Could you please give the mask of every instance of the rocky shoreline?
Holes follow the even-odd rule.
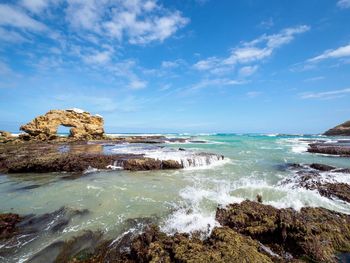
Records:
[[[339,262],[338,253],[350,252],[350,216],[321,208],[304,207],[298,212],[290,208],[286,209],[279,209],[257,202],[246,200],[239,204],[235,203],[223,208],[218,208],[216,212],[216,220],[222,225],[213,229],[209,236],[201,238],[200,233],[168,235],[160,231],[156,225],[146,225],[140,234],[136,232],[129,232],[123,236],[116,239],[108,240],[103,240],[101,232],[86,231],[82,234],[71,239],[50,244],[31,258],[37,262],[43,262],[50,256],[55,256],[55,262],[83,262],[87,263],[108,262],[228,262]],[[12,228],[17,230],[8,231],[8,224],[0,220],[0,241],[15,244],[17,239],[24,233],[34,236],[41,231],[41,227],[48,221],[55,218],[50,228],[44,231],[61,231],[72,217],[82,216],[89,211],[76,211],[63,208],[56,212],[39,216],[26,216],[10,215],[10,219],[16,222]],[[9,246],[8,254],[14,247]]]
[[[145,154],[115,154],[111,151],[105,149],[119,145],[113,140],[102,140],[104,141],[84,142],[75,142],[67,143],[63,142],[57,143],[47,142],[14,144],[8,143],[4,144],[0,144],[0,173],[30,173],[59,172],[78,173],[82,174],[87,171],[95,169],[104,170],[110,170],[121,169],[133,171],[159,170],[164,169],[183,169],[185,165],[177,160],[163,160],[145,157]],[[224,156],[208,153],[189,152],[189,162],[194,158],[213,158],[218,160],[223,160]],[[174,152],[185,151],[184,149],[179,149]],[[138,138],[138,142],[143,141]]]

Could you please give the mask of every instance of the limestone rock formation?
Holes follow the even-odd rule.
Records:
[[[104,134],[104,130],[103,126],[104,122],[102,117],[98,115],[91,115],[90,113],[77,109],[69,109],[67,110],[52,110],[43,115],[37,117],[27,124],[20,127],[20,131],[21,130],[27,133],[32,137],[42,140],[51,139],[57,138],[57,130],[60,125],[67,127],[71,127],[69,137],[76,139],[98,139],[103,138]]]
[[[13,137],[11,133],[6,131],[1,131],[0,129],[0,142],[5,142],[13,140]]]
[[[324,135],[331,136],[350,136],[350,121],[347,121],[325,132]]]

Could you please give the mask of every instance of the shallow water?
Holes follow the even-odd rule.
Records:
[[[5,176],[0,176],[0,211],[24,214],[40,214],[53,212],[63,206],[79,209],[87,209],[91,212],[84,217],[74,218],[61,232],[42,234],[36,239],[24,245],[8,262],[22,262],[52,242],[76,235],[81,231],[87,229],[104,231],[108,237],[116,237],[129,228],[128,219],[146,218],[159,224],[163,230],[169,233],[179,232],[191,232],[196,230],[209,231],[215,226],[215,210],[218,205],[224,205],[246,199],[255,199],[257,194],[262,195],[264,203],[280,207],[291,207],[298,209],[304,206],[319,206],[350,214],[350,204],[337,200],[330,200],[320,196],[317,192],[278,185],[282,180],[293,176],[293,172],[282,169],[285,163],[322,163],[345,168],[350,167],[349,158],[344,158],[306,153],[307,143],[313,140],[330,140],[329,138],[318,136],[299,136],[214,134],[212,135],[198,135],[193,139],[207,141],[207,143],[173,143],[164,145],[176,149],[180,147],[189,150],[221,154],[225,156],[225,160],[206,166],[181,170],[138,172],[114,171],[90,173],[75,180],[67,180],[61,179],[67,174],[28,174]],[[339,177],[340,181],[350,183],[350,178]],[[186,137],[189,135],[176,135]],[[167,151],[167,156],[172,152]]]

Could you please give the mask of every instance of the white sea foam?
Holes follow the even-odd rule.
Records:
[[[198,152],[191,150],[182,150],[164,147],[160,147],[137,145],[132,146],[126,145],[119,145],[112,149],[111,150],[112,152],[122,154],[133,154],[142,155],[146,157],[151,158],[158,160],[173,160],[179,162],[185,169],[188,168],[212,167],[214,165],[219,165],[227,163],[230,160],[225,160],[223,156],[215,154]]]

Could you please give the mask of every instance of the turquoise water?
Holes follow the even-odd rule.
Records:
[[[350,214],[350,204],[337,200],[332,200],[322,197],[315,191],[310,191],[280,184],[283,179],[295,177],[293,172],[281,169],[286,163],[322,163],[340,167],[350,167],[349,158],[344,158],[306,153],[306,146],[313,140],[331,140],[321,136],[301,136],[257,135],[212,134],[214,135],[196,135],[192,140],[203,140],[207,143],[171,143],[164,145],[175,149],[180,148],[201,152],[209,152],[225,155],[225,160],[213,163],[209,166],[193,167],[182,170],[138,172],[116,171],[103,171],[89,174],[76,180],[62,180],[63,174],[29,174],[0,176],[0,211],[24,214],[40,214],[53,212],[63,206],[79,209],[88,209],[91,213],[81,218],[74,218],[64,230],[57,233],[43,233],[36,239],[20,247],[12,259],[6,259],[10,262],[24,261],[50,243],[76,235],[86,229],[101,230],[109,237],[115,237],[128,230],[128,219],[145,218],[160,225],[163,230],[169,233],[179,232],[206,231],[215,227],[215,210],[218,205],[223,205],[248,199],[254,200],[257,194],[262,195],[264,203],[279,207],[291,207],[298,209],[304,206],[319,206]],[[350,183],[350,178],[338,177],[339,181]],[[166,135],[172,137],[189,137],[189,135]]]

